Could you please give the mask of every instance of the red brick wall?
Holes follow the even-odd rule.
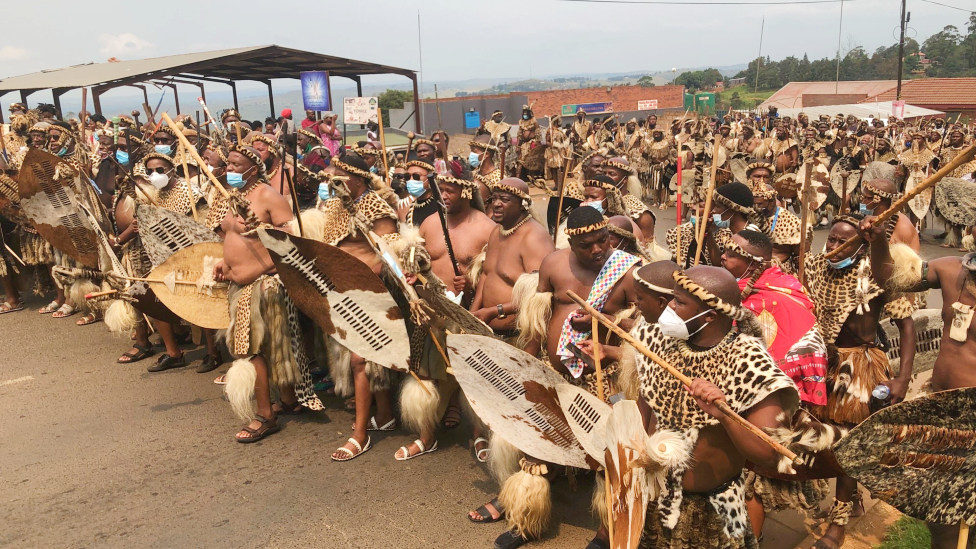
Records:
[[[607,94],[607,87],[531,92],[515,92],[511,95],[526,95],[530,103],[535,102],[534,109],[536,116],[560,114],[562,105],[573,104],[594,103],[612,101],[615,112],[637,111],[637,101],[658,99],[658,109],[679,108],[683,106],[684,86],[668,86],[644,87],[638,86],[623,86],[611,87],[611,92]],[[506,97],[505,95],[496,95],[476,96],[475,95],[457,98],[440,98],[441,103],[464,100],[483,99],[492,99]],[[434,99],[426,99],[425,102],[432,103]]]

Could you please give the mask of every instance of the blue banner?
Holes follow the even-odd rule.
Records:
[[[303,100],[305,110],[322,111],[331,111],[328,71],[309,71],[307,72],[301,72],[300,76]]]
[[[476,129],[480,127],[480,112],[476,111],[472,112],[465,112],[465,129]]]

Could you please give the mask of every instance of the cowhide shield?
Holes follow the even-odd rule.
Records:
[[[737,156],[729,159],[729,167],[733,175],[734,181],[745,184],[748,182],[747,169],[749,162],[748,157],[742,156]]]
[[[461,330],[465,333],[492,337],[494,333],[491,328],[467,310],[452,301],[445,296],[431,291],[422,287],[416,287],[417,294],[434,310],[430,322],[442,325],[453,332]]]
[[[844,171],[843,163],[845,163],[843,159],[834,164],[830,172],[830,185],[835,194],[841,199],[844,195],[844,188],[845,190],[844,180],[839,174]],[[849,170],[849,175],[846,181],[846,196],[850,197],[858,187],[861,180],[861,170]]]
[[[6,174],[0,173],[0,214],[9,220],[18,224],[29,224],[29,222],[20,206],[20,199],[17,182]]]
[[[934,195],[935,204],[940,214],[954,225],[968,228],[976,224],[976,186],[973,181],[954,178],[944,178],[936,184]]]
[[[272,229],[258,229],[258,235],[269,252],[290,297],[301,310],[312,318],[325,334],[333,337],[346,348],[368,360],[397,371],[408,371],[410,350],[403,314],[381,279],[365,263],[334,246]]]
[[[21,209],[36,231],[55,248],[91,269],[99,269],[99,254],[97,240],[90,221],[78,206],[81,200],[72,181],[57,182],[54,178],[57,166],[61,161],[56,156],[32,147],[26,154],[18,176],[18,187]]]
[[[455,376],[475,412],[492,430],[530,456],[561,465],[590,469],[599,468],[599,462],[588,455],[576,438],[557,400],[556,387],[567,382],[536,358],[516,348],[492,338],[476,335],[448,335],[447,349]]]
[[[605,466],[606,436],[606,426],[612,408],[585,389],[567,383],[563,383],[556,386],[557,396],[565,417],[577,440],[589,456],[598,462],[601,466]]]
[[[811,210],[817,209],[826,201],[828,191],[830,187],[830,174],[827,168],[820,159],[814,159],[812,168],[810,170],[809,202]],[[798,189],[804,189],[806,185],[807,173],[806,165],[801,163],[800,167],[796,173],[796,184]]]
[[[861,181],[871,181],[879,179],[886,179],[894,182],[895,174],[895,166],[884,162],[873,161],[868,164],[861,175]]]
[[[870,416],[835,447],[835,454],[847,473],[868,488],[874,497],[885,501],[904,513],[918,519],[940,524],[976,523],[976,401],[976,388],[964,388],[934,393],[886,408]]]
[[[191,217],[147,204],[139,204],[136,209],[136,214],[141,242],[153,266],[158,267],[164,262],[175,252],[199,243],[218,243],[222,241],[214,231],[195,221]]]
[[[163,305],[181,318],[192,324],[202,328],[217,329],[226,329],[230,323],[228,296],[228,287],[226,283],[215,282],[213,275],[213,266],[223,258],[223,245],[219,243],[199,243],[175,252],[159,266],[152,270],[146,278],[155,295]]]
[[[934,197],[935,187],[931,187],[918,194],[908,202],[909,208],[919,219],[924,218],[931,206]],[[907,194],[911,192],[928,178],[920,173],[911,173],[905,183],[905,193]]]
[[[944,326],[941,309],[919,309],[912,316],[915,323],[916,339],[916,352],[913,364],[913,376],[932,369],[940,351]],[[886,319],[882,324],[890,344],[887,354],[893,372],[897,372],[900,368],[900,351],[901,337],[898,329],[892,320]]]
[[[181,318],[164,305],[160,301],[148,283],[141,281],[135,281],[125,291],[126,295],[132,299],[132,304],[135,309],[151,318],[173,324],[177,324],[181,322]]]
[[[605,460],[611,495],[609,510],[609,519],[613,525],[614,539],[613,549],[637,549],[640,543],[650,495],[646,481],[642,482],[645,472],[635,470],[641,468],[633,463],[640,455],[636,447],[642,447],[647,437],[637,402],[629,400],[623,400],[614,404],[606,426],[606,443]]]

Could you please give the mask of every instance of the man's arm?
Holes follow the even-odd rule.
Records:
[[[873,278],[880,287],[887,289],[894,270],[894,263],[892,259],[888,240],[883,226],[875,223],[878,218],[874,216],[870,216],[861,221],[859,229],[865,240],[869,243]],[[958,261],[958,258],[946,257],[929,262],[927,272],[923,265],[920,281],[909,287],[896,289],[902,292],[917,293],[941,287],[937,272],[940,265],[953,261]]]
[[[268,212],[271,224],[276,228],[289,233],[293,232],[289,224],[295,217],[289,204],[283,196],[269,186],[264,186],[264,191],[261,197]]]
[[[881,382],[891,390],[892,403],[901,402],[906,396],[913,372],[913,364],[916,351],[916,331],[913,317],[908,317],[894,321],[899,331],[901,339],[900,344],[900,369],[896,379]]]

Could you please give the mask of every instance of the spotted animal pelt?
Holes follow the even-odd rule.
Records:
[[[649,324],[641,320],[630,333],[665,361],[694,378],[701,378],[716,384],[724,393],[730,407],[739,414],[745,412],[775,392],[785,391],[788,413],[793,413],[799,402],[799,395],[792,380],[778,367],[760,338],[743,335],[734,330],[730,331],[720,343],[709,349],[697,351],[684,341],[664,336],[656,324]],[[681,432],[692,448],[697,444],[699,433],[702,428],[719,425],[718,420],[706,414],[684,388],[681,382],[641,353],[637,357],[637,369],[641,394],[655,413],[658,428]],[[678,521],[683,497],[682,481],[687,468],[672,469],[664,494],[658,500],[659,515],[665,527],[674,528]],[[726,514],[726,532],[741,533],[747,524],[744,515],[736,521]],[[738,497],[745,513],[740,479],[738,489],[730,495],[720,498],[719,503],[725,507],[736,505],[733,497]]]
[[[341,198],[334,198],[320,204],[319,208],[325,213],[324,239],[321,240],[334,246],[352,234],[355,234],[352,215],[344,206]],[[363,194],[358,201],[354,202],[355,215],[360,216],[371,227],[379,219],[387,218],[396,222],[398,218],[392,207],[372,190]]]
[[[690,265],[695,261],[691,256],[695,254],[697,247],[690,247],[693,242],[697,244],[695,232],[697,225],[687,222],[667,231],[666,236],[666,245],[674,260],[680,257],[679,265]],[[731,232],[727,229],[720,229],[714,234],[721,254],[727,248],[727,242],[731,240]],[[701,265],[721,265],[720,257],[713,261],[706,246],[702,246]],[[678,234],[679,229],[681,233],[681,247],[680,254],[676,254]]]
[[[826,257],[822,253],[807,256],[805,268],[806,284],[810,298],[814,301],[817,319],[825,341],[830,345],[835,341],[850,313],[864,314],[870,310],[870,301],[884,293],[872,278],[869,258],[865,257],[857,265],[844,269],[834,269],[828,265]]]

